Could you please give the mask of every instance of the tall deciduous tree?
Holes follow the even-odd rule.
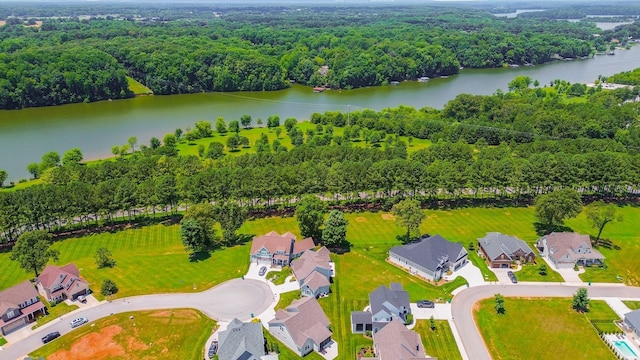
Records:
[[[240,126],[238,121],[237,120],[233,120],[229,122],[228,128],[230,132],[233,132],[237,134],[240,132]]]
[[[580,312],[585,312],[589,310],[589,304],[590,300],[588,296],[588,292],[586,288],[580,288],[575,295],[574,293],[572,304],[572,308]]]
[[[548,233],[552,232],[554,225],[563,225],[565,219],[576,217],[582,211],[582,202],[579,194],[573,189],[568,188],[560,190],[554,191],[550,193],[541,195],[537,197],[535,202],[536,210],[536,216],[541,224],[546,225]]]
[[[63,155],[63,165],[71,165],[80,163],[83,159],[83,155],[80,149],[76,147],[69,150]]]
[[[0,169],[0,187],[4,186],[4,182],[5,182],[8,176],[8,174],[6,170],[2,169]]]
[[[161,141],[156,137],[152,137],[150,140],[150,145],[151,149],[155,150],[161,146]],[[117,151],[116,153],[113,155],[117,155]]]
[[[27,167],[27,171],[31,174],[34,179],[38,179],[40,175],[40,168],[38,163],[30,163]]]
[[[128,139],[128,145],[130,146],[132,153],[135,152],[135,147],[136,147],[138,142],[137,137],[133,136]]]
[[[234,245],[237,241],[237,236],[236,232],[243,224],[246,221],[247,213],[246,209],[233,202],[225,202],[215,205],[213,211],[215,220],[219,222],[222,232],[222,237],[224,242],[227,246]]]
[[[296,209],[296,218],[298,222],[301,233],[303,237],[311,237],[319,240],[322,234],[321,227],[323,224],[324,216],[327,210],[327,204],[315,196],[305,196],[299,202]]]
[[[426,216],[417,200],[406,199],[399,202],[393,206],[391,212],[396,218],[396,222],[398,226],[403,227],[407,229],[405,241],[409,241],[412,233],[417,233],[422,222]]]
[[[223,118],[222,117],[218,117],[216,120],[216,131],[220,134],[226,134],[227,132],[227,127],[225,122]]]
[[[248,128],[251,125],[252,119],[251,115],[245,114],[241,116],[240,121],[242,125],[244,128]]]
[[[180,234],[182,242],[188,252],[195,253],[206,250],[209,244],[207,232],[203,227],[197,220],[192,218],[193,219],[183,219],[181,222]]]
[[[11,259],[20,262],[20,267],[27,271],[34,271],[36,278],[51,258],[56,262],[59,256],[59,252],[50,248],[52,237],[46,230],[35,230],[37,231],[25,232],[19,236],[12,250]]]
[[[597,201],[586,206],[585,211],[587,218],[590,222],[592,227],[598,230],[598,233],[594,242],[598,243],[601,235],[605,226],[609,223],[615,221],[622,221],[622,216],[617,214],[616,205],[612,204],[607,204],[602,201]]]
[[[346,228],[349,222],[344,218],[344,213],[338,210],[332,210],[327,218],[324,223],[324,228],[322,232],[322,240],[324,244],[330,247],[342,247],[346,240]]]

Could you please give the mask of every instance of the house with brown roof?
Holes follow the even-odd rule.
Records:
[[[52,265],[48,265],[37,278],[37,286],[39,293],[49,301],[62,301],[66,299],[74,300],[79,296],[88,294],[89,284],[79,276],[79,271],[73,262],[62,267]]]
[[[310,296],[317,297],[323,294],[327,294],[330,292],[331,274],[331,267],[330,252],[325,246],[316,251],[310,250],[306,251],[298,258],[292,261],[291,266],[294,275],[300,285],[301,293],[304,296]]]
[[[300,241],[296,241],[296,236],[289,232],[281,235],[274,231],[264,235],[253,238],[250,254],[250,258],[252,263],[276,266],[288,266],[292,260],[300,256],[306,251],[314,248],[315,244],[312,238],[307,238]]]
[[[591,241],[588,235],[566,232],[554,232],[544,236],[537,241],[536,245],[540,251],[542,256],[546,257],[552,264],[558,268],[572,268],[575,266],[582,266],[603,265],[605,257],[599,251],[592,248]]]
[[[22,327],[35,320],[36,316],[38,312],[44,313],[45,305],[40,301],[37,291],[30,281],[24,281],[24,282],[0,292],[0,332],[3,336]]]
[[[278,310],[274,319],[268,322],[268,330],[272,334],[288,347],[300,356],[304,356],[314,350],[320,352],[332,343],[329,318],[325,315],[316,298],[312,297],[303,297],[305,298],[295,300],[284,310]]]
[[[511,262],[530,263],[535,261],[535,254],[531,248],[522,240],[514,236],[511,236],[496,232],[490,232],[484,237],[478,239],[479,248],[481,253],[488,263],[491,268],[510,268]]]
[[[393,360],[404,359],[408,360],[419,359],[435,359],[427,356],[419,334],[406,328],[399,320],[392,321],[382,329],[373,335],[374,345],[375,359],[380,360]]]

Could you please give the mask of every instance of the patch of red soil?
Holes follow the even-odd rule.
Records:
[[[96,333],[92,333],[84,336],[73,344],[69,350],[61,350],[54,353],[47,358],[49,360],[102,360],[111,359],[115,357],[123,357],[126,355],[124,349],[112,338],[122,332],[122,328],[117,325],[113,325],[107,327]]]

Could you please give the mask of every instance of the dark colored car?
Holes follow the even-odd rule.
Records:
[[[259,276],[264,276],[267,270],[267,267],[266,266],[262,266],[259,271]]]
[[[512,271],[508,271],[507,274],[510,279],[514,284],[518,282],[516,277],[514,273]]]
[[[423,301],[418,301],[417,304],[418,308],[434,308],[435,306],[434,302],[427,300],[421,300]]]
[[[46,335],[42,338],[42,342],[45,344],[61,336],[61,334],[60,333],[56,331],[57,332],[53,332]]]
[[[208,353],[209,358],[211,358],[217,353],[218,343],[217,341],[212,341],[212,342],[209,348]]]

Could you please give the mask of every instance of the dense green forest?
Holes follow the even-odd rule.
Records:
[[[588,56],[597,49],[606,48],[607,35],[590,22],[575,23],[543,19],[497,18],[486,10],[440,6],[320,7],[261,7],[247,8],[199,6],[169,7],[107,5],[100,11],[100,4],[70,5],[65,18],[62,5],[41,9],[13,4],[0,14],[7,21],[0,29],[0,108],[8,109],[127,97],[132,95],[126,88],[125,74],[148,86],[156,95],[213,91],[273,90],[286,88],[290,81],[313,86],[325,85],[334,88],[351,88],[386,84],[390,82],[456,74],[461,67],[498,67],[510,64],[540,64],[558,57],[571,58]],[[82,10],[102,16],[80,16]],[[637,27],[627,33],[632,37]]]
[[[323,194],[337,202],[392,204],[400,197],[411,196],[426,201],[442,200],[459,201],[482,198],[488,201],[528,201],[537,194],[560,188],[574,188],[586,196],[624,198],[637,194],[640,181],[640,144],[639,121],[640,103],[624,101],[637,95],[637,90],[623,89],[608,91],[594,88],[581,97],[573,97],[572,93],[581,90],[561,80],[546,88],[531,87],[529,78],[519,77],[510,84],[511,91],[490,96],[459,95],[442,109],[401,107],[379,111],[363,110],[345,114],[339,112],[317,113],[310,120],[320,126],[302,133],[295,119],[285,121],[284,126],[293,146],[290,150],[263,137],[254,143],[255,153],[235,156],[224,155],[224,146],[215,140],[200,156],[181,156],[176,149],[177,141],[209,137],[216,131],[210,122],[200,121],[184,135],[181,131],[166,136],[164,144],[157,139],[138,147],[131,156],[85,165],[77,163],[82,156],[73,151],[65,155],[60,165],[60,156],[54,153],[45,154],[39,170],[43,183],[18,190],[0,192],[0,233],[5,241],[11,241],[23,230],[36,228],[56,230],[64,226],[82,227],[111,221],[114,216],[147,216],[183,205],[232,199],[253,211],[293,206],[292,200],[304,194]],[[415,152],[398,135],[432,140],[433,145]],[[271,132],[282,128],[274,116],[268,123]],[[343,126],[344,136],[333,135],[332,128]],[[364,140],[366,147],[354,146]]]
[[[612,83],[625,84],[637,86],[640,85],[640,67],[631,71],[624,72],[622,73],[616,74],[608,78],[607,81]]]

